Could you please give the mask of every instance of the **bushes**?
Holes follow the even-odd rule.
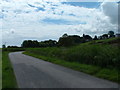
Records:
[[[88,64],[96,65],[102,67],[109,67],[107,68],[117,67],[117,63],[119,59],[118,56],[119,54],[118,47],[116,47],[108,45],[102,45],[86,44],[80,44],[82,45],[72,47],[70,48],[61,48],[63,47],[57,48],[58,47],[50,48],[41,48],[31,49],[27,49],[28,52],[34,53],[38,55],[49,56],[49,57],[53,57],[61,59],[72,62],[77,62],[81,63]]]
[[[7,51],[11,52],[20,51],[25,51],[25,48],[3,48],[2,51]]]

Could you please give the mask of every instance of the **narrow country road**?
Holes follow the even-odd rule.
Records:
[[[20,52],[14,52],[9,54],[10,59],[13,66],[14,70],[18,85],[19,88],[118,88],[118,84],[105,80],[101,79],[85,74],[81,72],[75,71],[61,66],[53,64],[49,62],[44,61],[30,56],[25,55]]]

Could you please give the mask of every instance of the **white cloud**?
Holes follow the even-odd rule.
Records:
[[[104,14],[108,16],[111,20],[112,23],[114,24],[118,23],[118,3],[114,2],[104,2],[101,4],[101,8]]]
[[[90,34],[94,36],[94,34],[100,35],[101,34],[106,33],[110,30],[114,30],[116,33],[117,28],[116,19],[116,17],[112,17],[115,15],[110,12],[109,8],[113,7],[115,9],[114,12],[115,14],[116,10],[116,4],[112,4],[112,3],[110,4],[115,6],[111,6],[106,2],[102,3],[102,6],[101,4],[102,11],[99,9],[93,8],[89,8],[74,6],[69,5],[60,3],[59,1],[50,3],[49,1],[49,3],[44,0],[6,0],[8,1],[4,0],[2,4],[2,8],[3,12],[1,11],[3,15],[2,21],[0,21],[0,23],[2,22],[3,24],[2,29],[3,37],[3,41],[5,41],[12,45],[20,45],[21,41],[22,41],[25,39],[36,39],[41,40],[50,39],[55,39],[57,40],[61,35],[65,33],[72,34],[82,35],[83,33],[88,34]],[[63,20],[78,22],[78,21],[82,22],[86,22],[86,24],[71,25],[67,25],[63,24],[64,25],[59,25],[55,24],[51,25],[48,24],[43,22],[42,20],[47,18],[54,19],[65,19]],[[36,7],[41,7],[45,9],[45,11],[36,11]],[[27,4],[33,5],[33,7],[31,7]],[[70,14],[73,14],[73,16],[71,15],[70,17]]]

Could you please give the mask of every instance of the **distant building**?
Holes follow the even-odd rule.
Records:
[[[118,33],[117,32],[116,37],[120,37],[120,33]]]
[[[2,48],[6,48],[6,45],[2,45]]]

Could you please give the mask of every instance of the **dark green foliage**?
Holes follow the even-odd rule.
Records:
[[[109,31],[108,34],[110,38],[113,37],[115,37],[114,32],[115,31]]]
[[[31,41],[33,40],[26,40],[24,41],[23,42],[21,46],[24,48],[33,48],[37,47],[35,48],[40,47],[52,47],[56,46],[57,42],[54,40],[47,40],[39,42],[36,40]]]
[[[45,40],[47,41],[43,41],[39,42],[39,47],[53,47],[57,46],[57,41],[53,40]]]
[[[82,37],[81,37],[77,35],[67,35],[66,33],[62,35],[63,36],[59,38],[58,42],[54,40],[47,40],[39,42],[36,40],[32,40],[34,41],[30,40],[27,40],[23,41],[22,45],[20,45],[24,48],[30,48],[45,47],[54,47],[58,46],[67,47],[78,45],[78,44],[88,42],[94,40],[96,40],[101,39],[99,40],[103,39],[107,39],[112,37],[116,37],[115,36],[113,31],[109,31],[108,34],[104,34],[101,36],[98,37],[98,39],[96,35],[93,39],[90,35],[85,35],[84,33]]]
[[[31,41],[33,40],[27,40],[23,41],[23,42],[21,46],[24,47],[29,47],[27,48],[34,47],[39,47],[39,42],[35,40]]]
[[[108,38],[108,34],[103,34],[102,37],[102,39],[107,39]]]
[[[95,35],[96,36],[92,39],[94,40],[98,40],[97,36]]]
[[[20,48],[17,46],[9,46],[6,48]]]
[[[88,35],[83,34],[83,39],[85,39],[85,41],[91,41],[92,39],[92,37]]]
[[[74,43],[72,39],[68,37],[61,37],[58,42],[58,46],[63,46],[67,47],[68,46],[72,46]]]
[[[100,39],[106,39],[115,37],[114,32],[115,31],[109,31],[108,34],[104,34],[98,37],[98,39],[102,40]]]
[[[75,45],[81,43],[85,42],[85,40],[81,37],[77,35],[73,35],[69,36],[64,34],[63,36],[59,38],[58,45],[58,46],[62,46],[67,47]]]
[[[67,33],[66,33],[61,37],[68,37]]]

